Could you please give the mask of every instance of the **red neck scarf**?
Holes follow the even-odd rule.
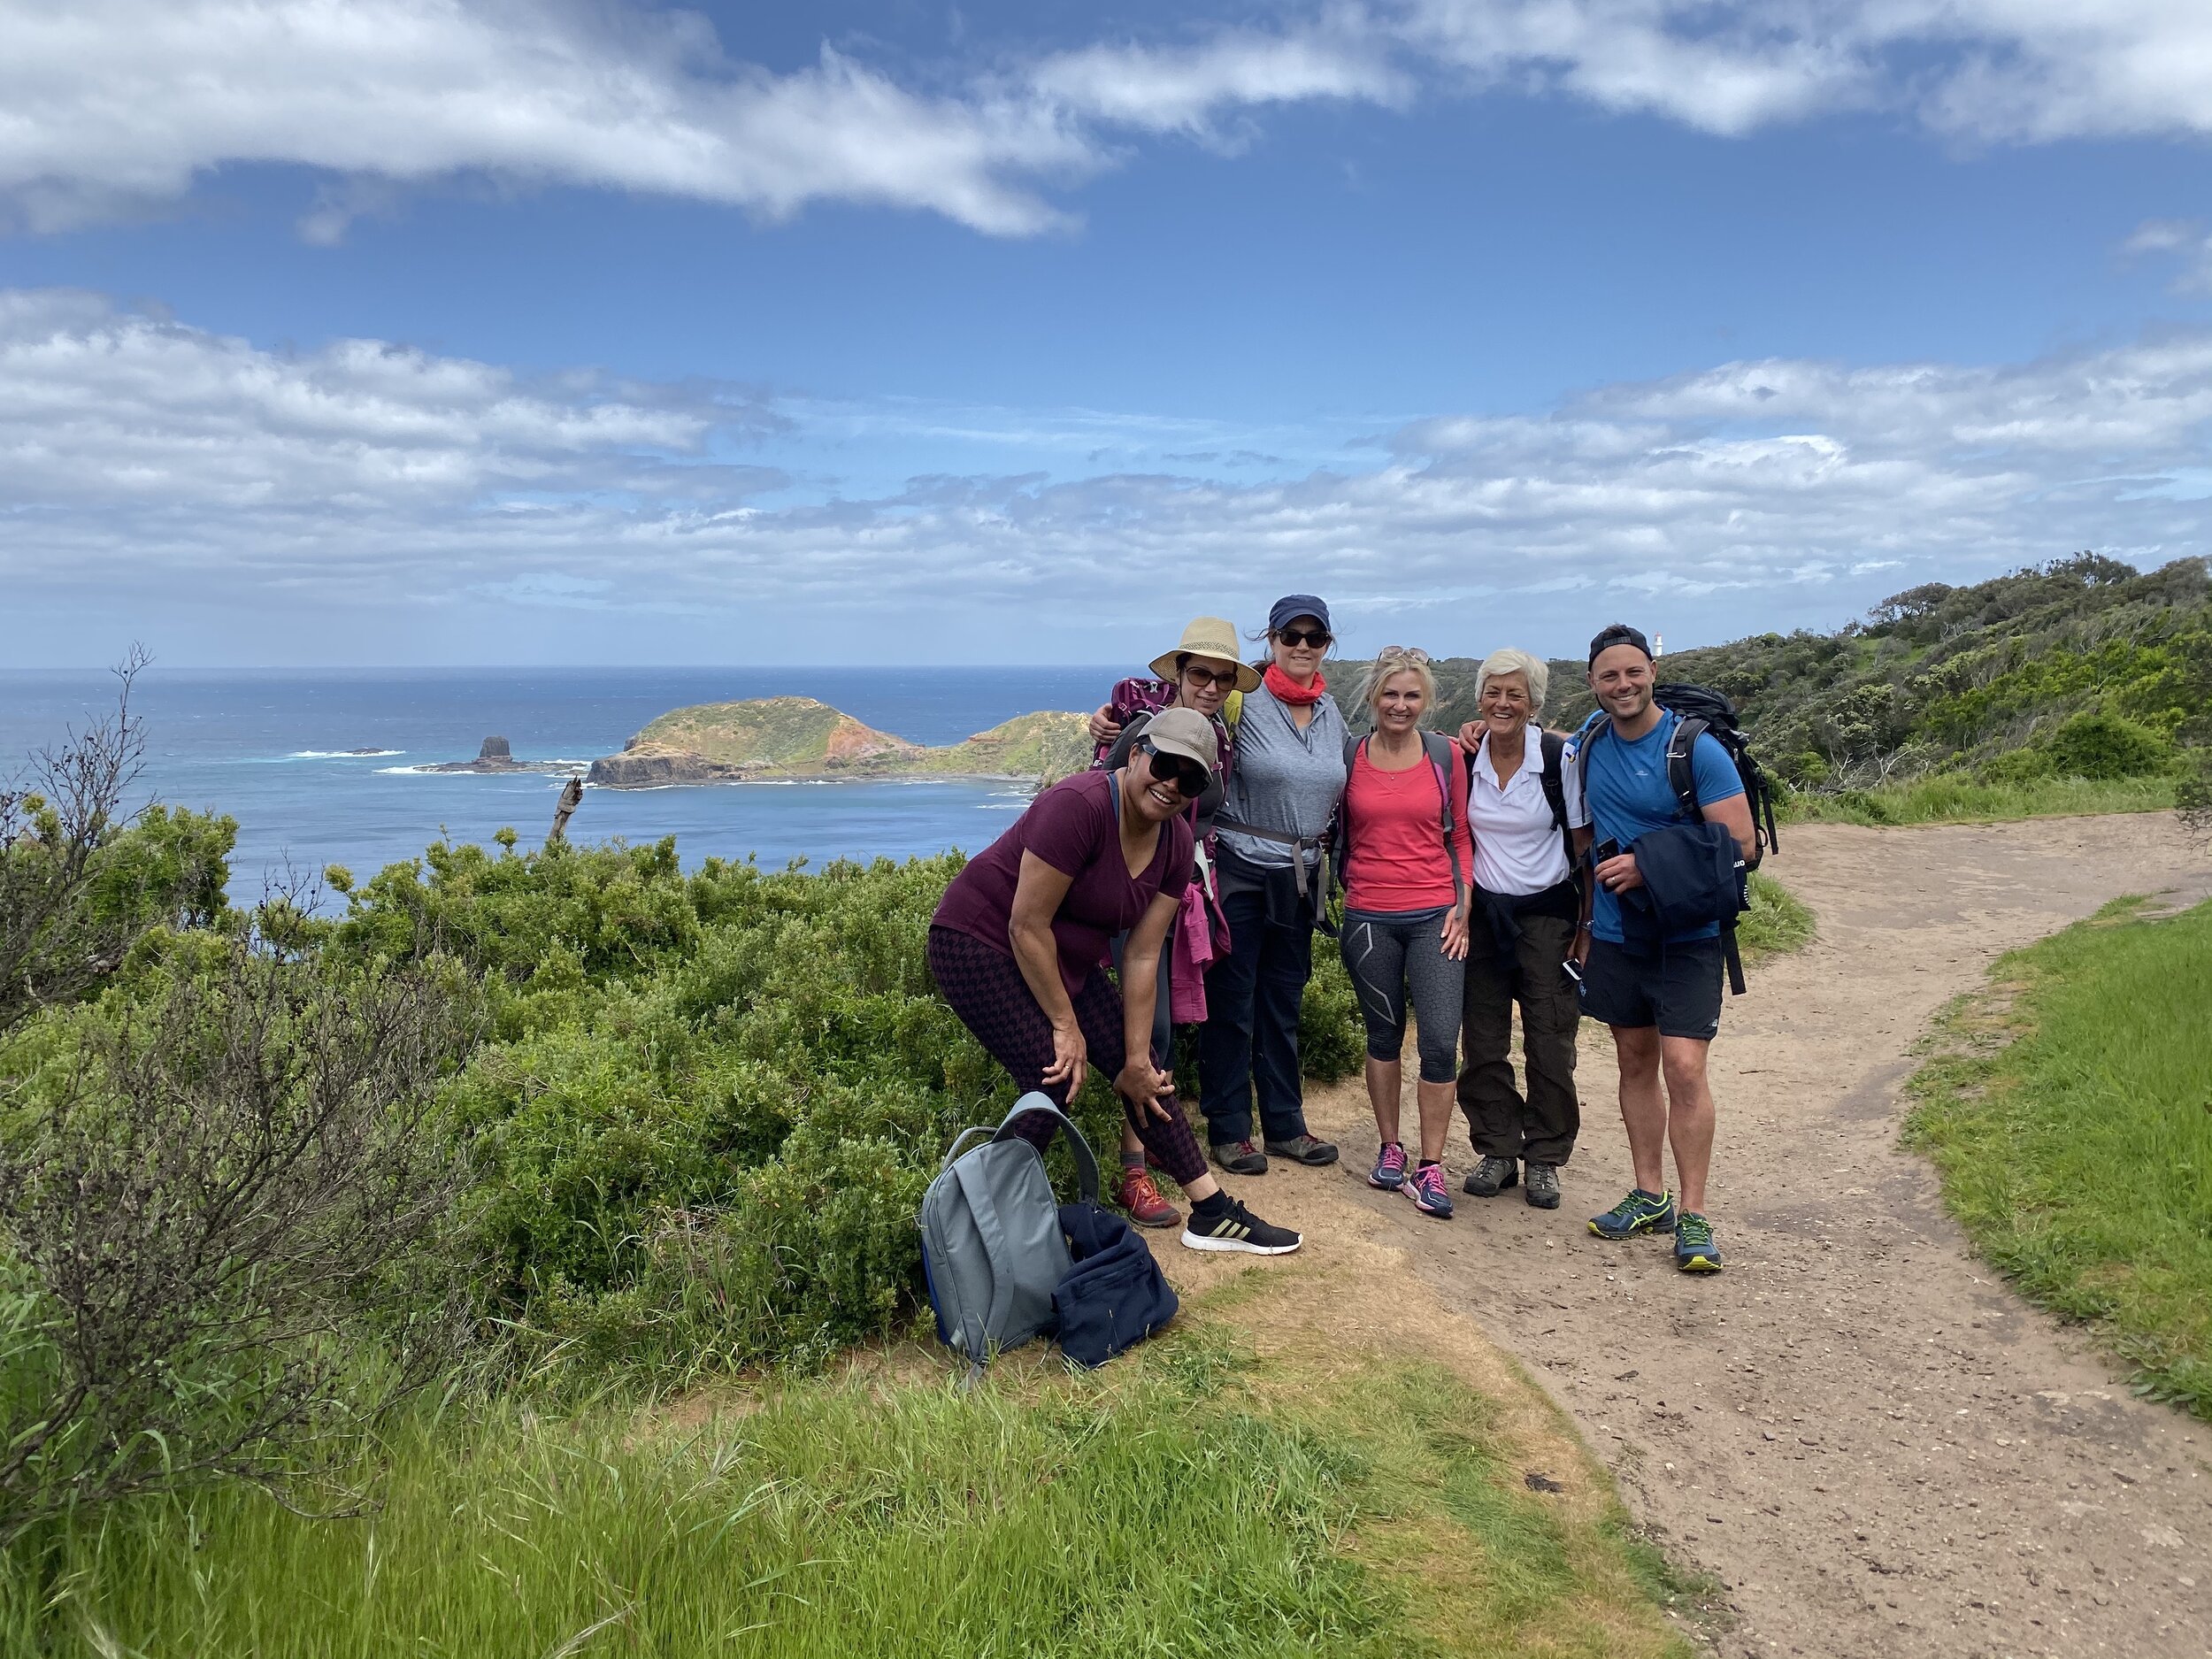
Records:
[[[1263,683],[1267,690],[1279,701],[1291,705],[1305,706],[1316,703],[1326,691],[1326,680],[1317,672],[1310,686],[1301,686],[1271,662],[1263,672]]]

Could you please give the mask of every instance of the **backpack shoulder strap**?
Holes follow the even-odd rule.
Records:
[[[1700,717],[1678,717],[1677,726],[1669,741],[1666,760],[1669,782],[1683,815],[1693,822],[1703,822],[1703,813],[1696,791],[1694,756],[1696,741],[1709,732],[1709,722]]]
[[[1420,733],[1425,754],[1437,779],[1441,802],[1440,827],[1446,853],[1452,870],[1455,902],[1464,903],[1468,896],[1468,887],[1454,839],[1456,827],[1455,804],[1451,786],[1453,742],[1441,733],[1425,729]]]
[[[963,1326],[972,1346],[968,1355],[972,1365],[979,1366],[988,1359],[987,1346],[994,1333],[1002,1332],[1010,1314],[1017,1274],[1013,1253],[987,1181],[975,1163],[956,1164],[954,1171],[992,1271],[990,1299],[978,1330],[971,1335]]]
[[[1542,764],[1541,786],[1553,816],[1555,826],[1564,833],[1568,828],[1564,789],[1563,760],[1566,740],[1558,733],[1540,728],[1540,751]]]

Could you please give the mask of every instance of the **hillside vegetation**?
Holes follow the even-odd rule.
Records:
[[[1893,596],[1836,633],[1763,634],[1721,645],[1667,653],[1660,678],[1707,685],[1731,696],[1769,769],[1795,794],[1798,810],[1901,821],[1924,818],[2009,816],[2056,805],[2080,811],[2187,803],[2202,798],[2206,745],[2212,741],[2212,582],[2203,558],[2179,559],[2149,573],[2089,552],[1967,587],[1928,583]],[[1554,660],[1548,723],[1570,729],[1593,708],[1580,660]],[[1439,726],[1448,730],[1474,714],[1475,660],[1439,662]]]
[[[1001,776],[1050,781],[1087,767],[1092,752],[1079,714],[1043,710],[1019,716],[949,747],[925,747],[869,727],[849,715],[810,697],[785,696],[690,706],[660,716],[633,737],[621,753],[594,762],[588,780],[606,787],[630,787],[691,783],[832,777]]]

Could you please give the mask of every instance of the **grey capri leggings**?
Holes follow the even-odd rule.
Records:
[[[1356,992],[1366,1030],[1368,1055],[1377,1060],[1395,1062],[1402,1057],[1409,995],[1417,1023],[1421,1080],[1433,1084],[1455,1080],[1465,964],[1444,955],[1440,931],[1448,906],[1417,911],[1386,913],[1346,910],[1340,936],[1341,956]]]

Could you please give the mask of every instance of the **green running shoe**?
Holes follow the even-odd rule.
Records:
[[[1672,1232],[1676,1225],[1675,1206],[1671,1194],[1653,1194],[1637,1187],[1611,1210],[1588,1220],[1590,1233],[1610,1240],[1624,1240],[1640,1233]]]
[[[1717,1272],[1723,1270],[1722,1255],[1714,1239],[1712,1225],[1702,1215],[1683,1211],[1677,1219],[1674,1253],[1677,1268],[1684,1272]]]

